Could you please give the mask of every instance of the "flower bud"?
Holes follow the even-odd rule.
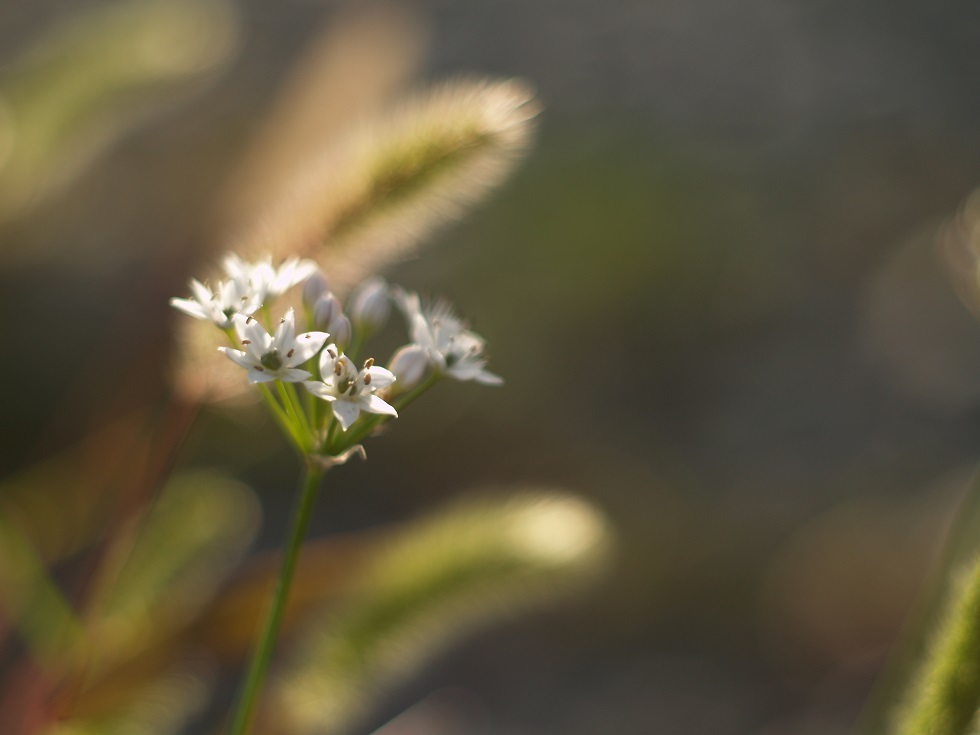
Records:
[[[351,321],[338,308],[336,313],[326,326],[326,330],[330,335],[330,339],[343,349],[347,347],[350,343],[352,335],[352,328]]]
[[[329,286],[327,280],[321,270],[317,269],[314,273],[307,278],[303,286],[302,295],[303,303],[307,308],[312,309],[321,297],[329,294]]]
[[[391,358],[388,368],[396,376],[397,382],[393,385],[399,392],[410,389],[418,384],[424,375],[429,363],[429,357],[426,349],[418,344],[410,344],[399,349]]]
[[[387,284],[383,279],[376,277],[371,277],[362,282],[350,297],[349,304],[349,312],[353,323],[358,329],[368,332],[374,332],[383,327],[386,322],[390,312],[390,303]]]
[[[339,300],[329,292],[319,297],[313,307],[313,320],[314,324],[317,329],[327,331],[333,334],[329,327],[338,315],[342,315],[342,309]]]

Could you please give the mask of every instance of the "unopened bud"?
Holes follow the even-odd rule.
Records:
[[[352,320],[359,330],[374,332],[383,327],[387,320],[390,312],[390,303],[387,283],[379,277],[371,277],[362,282],[350,297],[349,304],[349,312]]]
[[[402,347],[392,356],[388,368],[397,378],[396,386],[398,391],[408,390],[418,384],[425,374],[429,361],[427,350],[419,345],[413,344]]]
[[[342,313],[342,309],[339,300],[331,294],[327,293],[319,298],[315,303],[313,307],[313,321],[316,328],[334,334],[329,328],[329,325]]]
[[[320,298],[325,295],[329,294],[329,285],[325,276],[320,270],[316,270],[312,275],[307,278],[303,286],[302,297],[304,305],[312,310]]]
[[[331,339],[339,346],[343,349],[350,344],[352,333],[352,327],[351,322],[346,315],[339,313],[339,308],[338,311],[327,325],[325,330],[331,335]]]

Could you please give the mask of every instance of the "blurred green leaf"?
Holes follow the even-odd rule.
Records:
[[[298,642],[298,656],[278,684],[276,721],[284,720],[298,733],[328,731],[356,715],[378,689],[415,670],[446,644],[488,622],[540,602],[595,570],[604,558],[610,541],[609,531],[597,510],[578,498],[559,492],[524,492],[509,498],[471,500],[406,526],[378,552],[373,562],[368,564],[357,587],[333,614],[322,616]]]
[[[72,609],[48,575],[47,570],[29,541],[16,526],[0,515],[0,609],[18,626],[23,638],[37,658],[49,666],[54,665],[76,650],[80,639],[80,627]]]
[[[202,710],[206,704],[212,687],[212,677],[208,666],[200,663],[187,663],[173,667],[164,674],[133,691],[114,709],[96,716],[68,719],[47,730],[45,735],[169,735],[182,732],[190,720]]]
[[[48,33],[11,66],[0,83],[0,219],[30,206],[72,177],[146,110],[148,102],[160,103],[161,91],[192,79],[232,55],[238,31],[234,8],[224,0],[129,0],[79,15],[69,23]]]
[[[243,556],[258,529],[260,513],[257,501],[248,488],[220,474],[201,472],[177,477],[169,483],[152,509],[131,546],[123,539],[110,554],[100,597],[90,618],[97,656],[96,669],[103,670],[114,663],[136,654],[189,622],[214,594],[218,584]]]

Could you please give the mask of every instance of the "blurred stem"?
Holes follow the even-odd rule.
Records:
[[[245,735],[248,731],[262,685],[266,675],[286,604],[301,545],[309,525],[317,492],[325,470],[308,461],[305,468],[290,533],[284,553],[277,583],[265,621],[255,648],[229,735]]]
[[[942,613],[950,604],[955,572],[980,552],[980,471],[974,476],[947,532],[943,552],[932,578],[928,581],[892,654],[867,701],[854,730],[855,735],[882,735],[893,731],[894,719],[899,702],[910,692],[914,684],[913,677],[920,672],[928,650],[929,638],[940,624]]]
[[[392,403],[397,410],[401,410],[409,405],[443,378],[441,374],[433,373],[418,385],[404,394],[396,398]]]
[[[980,704],[980,563],[975,562],[967,570],[958,593],[952,597],[945,617],[935,634],[929,657],[924,661],[917,684],[909,693],[910,699],[898,732],[902,735],[964,735],[968,730]]]

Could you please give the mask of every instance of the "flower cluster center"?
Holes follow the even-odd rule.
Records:
[[[283,365],[283,360],[277,349],[274,349],[266,353],[260,358],[260,363],[266,368],[270,370],[279,370]]]

